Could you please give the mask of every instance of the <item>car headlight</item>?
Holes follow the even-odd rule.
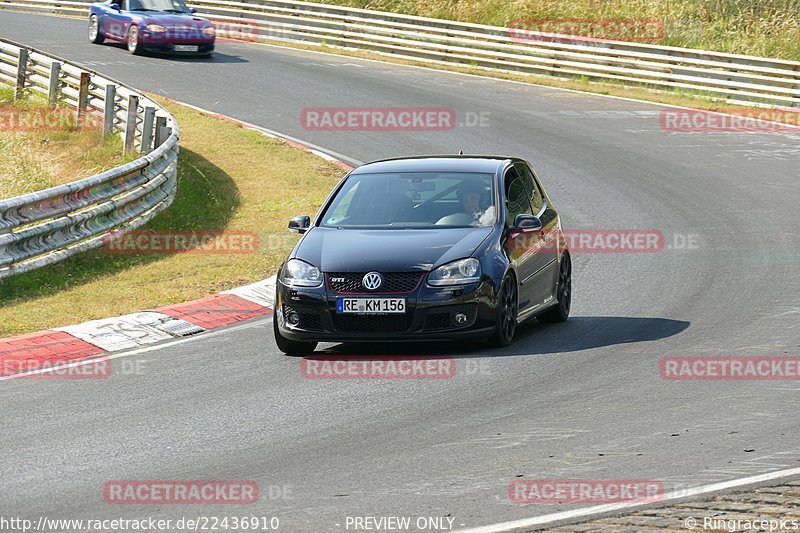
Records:
[[[280,280],[284,285],[306,287],[319,287],[322,283],[322,276],[320,271],[312,265],[304,261],[297,259],[292,259],[287,262],[282,271]]]
[[[146,27],[147,30],[154,33],[162,33],[167,32],[167,28],[165,26],[156,24],[148,24]]]
[[[473,283],[480,281],[481,269],[479,260],[475,258],[467,258],[448,263],[433,270],[428,277],[428,284],[435,286],[452,285]]]
[[[215,35],[215,27],[213,26],[208,26],[203,29],[203,33],[208,36],[212,36]]]

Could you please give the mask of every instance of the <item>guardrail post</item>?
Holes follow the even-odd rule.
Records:
[[[15,99],[18,99],[22,97],[27,79],[27,68],[29,56],[29,53],[27,49],[21,48],[19,52],[17,74],[15,92]]]
[[[140,151],[144,154],[149,153],[152,149],[154,121],[155,115],[155,107],[145,107],[142,129],[142,134]]]
[[[138,103],[139,99],[138,96],[133,95],[129,96],[127,114],[125,126],[124,149],[124,154],[129,155],[133,150],[136,129],[136,124],[138,109]]]
[[[116,85],[112,84],[107,84],[105,91],[103,123],[103,127],[102,129],[104,137],[110,135],[113,131],[114,124],[116,113]]]
[[[156,141],[155,145],[159,146],[164,143],[171,134],[171,128],[166,126],[167,117],[158,117],[156,121]]]
[[[86,72],[82,72],[80,76],[78,102],[78,123],[83,125],[88,105],[88,95],[90,79],[90,74]]]
[[[55,61],[51,64],[50,71],[48,97],[49,107],[56,107],[58,103],[59,95],[60,81],[61,63]]]

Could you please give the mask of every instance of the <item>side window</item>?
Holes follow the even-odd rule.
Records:
[[[506,198],[508,211],[507,224],[512,226],[517,215],[522,214],[532,214],[531,207],[526,190],[522,181],[513,169],[508,171],[505,177]]]
[[[538,214],[541,210],[543,206],[543,198],[541,192],[538,187],[531,171],[526,164],[518,163],[516,166],[519,172],[523,182],[530,196],[530,200],[533,208],[533,214]]]

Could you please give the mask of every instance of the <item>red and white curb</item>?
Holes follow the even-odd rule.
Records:
[[[139,347],[194,334],[265,315],[271,312],[276,277],[272,276],[268,279],[218,294],[192,301],[160,307],[147,311],[91,321],[79,324],[4,339],[0,339],[0,380],[11,375],[41,367],[50,367],[112,352]]]

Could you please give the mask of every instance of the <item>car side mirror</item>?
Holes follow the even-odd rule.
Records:
[[[190,7],[189,12],[193,14],[198,12],[196,8],[191,8]]]
[[[118,11],[122,10],[121,9],[120,4],[116,3],[111,3],[110,7],[115,10]]]
[[[518,214],[515,218],[513,228],[516,229],[532,231],[537,231],[541,230],[543,226],[541,220],[537,216],[528,214]]]
[[[287,227],[292,231],[298,233],[305,233],[309,229],[311,220],[309,216],[305,215],[300,215],[302,216],[297,216],[291,219]]]

